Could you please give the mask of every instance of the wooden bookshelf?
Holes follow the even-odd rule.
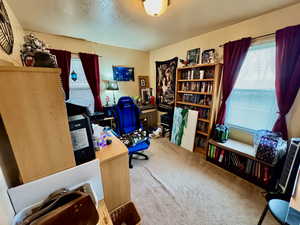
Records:
[[[211,121],[208,119],[198,118],[198,120],[204,122],[209,123]]]
[[[181,79],[177,81],[180,82],[202,82],[200,81],[204,82],[209,81],[214,81],[214,79],[191,79],[189,80],[185,79]]]
[[[208,136],[209,134],[199,130],[197,130],[197,133],[203,135],[204,136]]]
[[[207,109],[212,108],[210,106],[206,105],[197,104],[189,102],[179,101],[175,102],[178,104],[180,104],[192,106],[203,108],[209,108]]]
[[[191,94],[206,95],[212,95],[212,93],[206,92],[191,91],[178,91],[178,93],[184,93]]]
[[[253,146],[246,144],[230,139],[225,143],[220,143],[210,139],[206,155],[206,159],[210,162],[241,177],[242,178],[259,186],[271,192],[274,189],[278,175],[276,172],[276,166],[265,162],[256,158],[255,150]]]
[[[202,64],[183,67],[177,69],[176,88],[176,96],[175,103],[176,107],[188,108],[189,109],[197,110],[198,112],[197,128],[194,148],[194,152],[200,152],[206,154],[205,150],[208,144],[208,140],[211,134],[212,127],[215,119],[216,111],[219,105],[219,85],[222,72],[222,64]]]
[[[200,64],[188,66],[183,67],[179,68],[177,69],[179,70],[183,70],[197,68],[213,67],[214,67],[218,65],[221,65],[216,63],[214,64]]]

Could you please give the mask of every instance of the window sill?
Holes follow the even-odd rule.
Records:
[[[230,138],[235,140],[246,144],[254,146],[253,145],[253,138],[254,136],[256,131],[254,130],[241,127],[229,124],[225,124],[229,127],[230,132],[229,133]]]

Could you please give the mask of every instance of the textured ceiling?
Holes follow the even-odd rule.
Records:
[[[165,14],[159,17],[152,17],[145,14],[141,0],[8,0],[9,4],[25,29],[29,30],[68,36],[111,45],[143,50],[149,50],[161,47],[165,45],[189,38],[228,25],[262,14],[266,12],[298,2],[300,0],[188,0],[171,0],[171,5]]]

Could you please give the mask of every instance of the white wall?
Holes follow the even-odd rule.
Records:
[[[249,36],[254,37],[274,32],[277,30],[287,26],[295,25],[300,23],[300,2],[298,4],[268,13],[233,25],[189,39],[163,47],[164,48],[157,49],[150,52],[150,82],[153,87],[155,84],[155,61],[161,61],[170,59],[176,56],[185,59],[187,50],[201,47],[200,48],[203,50],[211,48],[215,48],[219,54],[221,58],[223,49],[218,46],[229,41],[236,40],[240,38]],[[288,127],[290,136],[300,136],[300,94],[299,94],[287,118]]]
[[[100,70],[101,80],[112,80],[112,65],[123,65],[130,66],[135,68],[135,81],[124,82],[118,82],[120,90],[115,92],[117,100],[120,97],[125,95],[130,96],[135,96],[139,95],[138,86],[138,81],[137,76],[149,76],[149,54],[148,52],[124,48],[101,44],[78,39],[36,32],[32,32],[39,38],[45,42],[50,48],[67,50],[73,52],[77,53],[79,52],[92,53],[96,54],[100,56]],[[101,95],[102,103],[105,104],[105,96],[109,95],[112,100],[112,91],[106,91],[105,88],[104,82],[101,82]],[[32,31],[26,31],[26,33],[30,33]]]
[[[14,215],[14,212],[9,200],[7,193],[7,188],[17,183],[17,171],[15,165],[14,159],[11,153],[10,148],[9,142],[4,130],[1,118],[0,119],[0,174],[0,225],[6,225],[11,224],[12,219]],[[14,37],[14,46],[12,55],[7,55],[0,47],[0,66],[7,65],[21,66],[20,53],[20,47],[23,41],[24,32],[22,27],[16,17],[7,3],[7,0],[3,0],[5,6],[12,25]]]

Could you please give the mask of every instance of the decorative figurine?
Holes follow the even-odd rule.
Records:
[[[34,36],[33,34],[29,34],[24,36],[24,43],[21,50],[20,50],[22,62],[24,66],[45,67],[56,68],[57,64],[56,57],[50,53],[50,52],[46,47],[45,43]]]
[[[180,59],[180,63],[184,65],[182,66],[188,66],[189,64],[189,60]]]

